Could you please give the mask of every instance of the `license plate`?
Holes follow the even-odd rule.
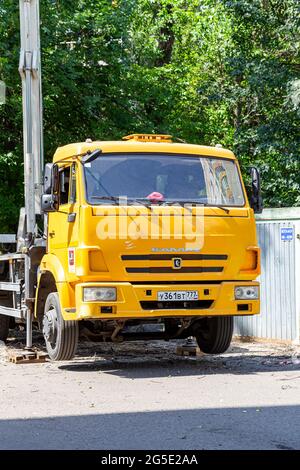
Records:
[[[157,300],[160,301],[187,301],[198,300],[198,291],[159,291],[157,294]]]

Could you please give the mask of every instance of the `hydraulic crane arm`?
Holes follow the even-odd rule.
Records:
[[[36,215],[41,213],[40,205],[42,185],[43,163],[43,140],[42,107],[41,72],[40,29],[39,0],[19,0],[20,6],[21,42],[21,47],[19,69],[22,80],[23,108],[24,157],[25,206],[26,220],[26,230],[27,234],[33,234],[35,229],[36,221]]]

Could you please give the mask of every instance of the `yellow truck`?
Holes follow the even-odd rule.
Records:
[[[144,339],[176,339],[194,336],[203,352],[213,354],[224,353],[232,340],[234,316],[259,314],[259,283],[255,280],[260,272],[260,253],[257,243],[254,212],[261,212],[260,178],[257,168],[251,167],[251,185],[248,199],[237,160],[233,153],[218,146],[210,147],[175,142],[170,135],[133,134],[120,141],[91,141],[68,145],[57,150],[51,163],[43,167],[42,122],[39,31],[39,2],[20,0],[22,43],[19,68],[23,86],[25,197],[25,208],[21,210],[18,234],[13,239],[7,234],[0,236],[2,247],[8,242],[16,243],[15,251],[9,250],[0,256],[0,340],[7,340],[9,329],[17,323],[26,323],[26,348],[31,350],[33,322],[43,333],[48,353],[52,360],[68,360],[74,356],[80,334],[97,341],[120,341]]]
[[[255,280],[260,272],[260,253],[257,244],[254,211],[249,204],[237,160],[231,151],[216,147],[209,147],[172,142],[171,136],[151,135],[131,135],[120,141],[87,142],[68,145],[57,150],[52,163],[46,165],[41,209],[48,214],[46,238],[46,247],[33,247],[35,260],[34,295],[34,317],[43,332],[49,356],[54,360],[68,360],[75,354],[80,330],[84,328],[85,334],[103,341],[120,341],[132,339],[167,339],[195,336],[202,351],[213,354],[225,352],[232,338],[234,316],[259,314],[259,284]],[[252,199],[254,210],[260,210],[260,203],[257,172],[253,169]],[[1,339],[5,339],[8,323],[2,315]],[[23,253],[3,256],[26,256],[24,248]],[[16,264],[16,258],[6,262]]]

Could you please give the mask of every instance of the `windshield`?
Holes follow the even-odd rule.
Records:
[[[157,200],[161,203],[191,202],[208,205],[243,206],[245,202],[240,179],[236,163],[231,160],[218,158],[161,154],[136,154],[103,154],[93,161],[84,164],[85,173],[87,201],[91,204],[110,204],[120,198],[127,198],[129,203],[136,200],[147,201]]]

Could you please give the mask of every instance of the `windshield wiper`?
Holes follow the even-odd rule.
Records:
[[[107,195],[108,196],[92,196],[91,199],[103,200],[107,200],[115,202],[119,206],[121,201],[122,203],[122,200],[130,202],[136,202],[142,205],[147,208],[151,208],[150,200],[148,205],[141,197],[141,199],[137,198],[120,198],[115,196],[111,196]]]
[[[119,204],[119,199],[117,197],[113,196],[112,196],[106,195],[108,196],[91,196],[91,199],[104,200],[109,200],[115,202],[118,206]]]
[[[127,200],[130,202],[136,202],[149,209],[151,209],[151,201],[146,198],[128,198]]]
[[[178,201],[165,201],[166,204],[178,204],[182,206],[189,205],[202,205],[206,207],[214,207],[219,208],[225,212],[228,213],[230,212],[230,209],[222,205],[205,203],[200,201],[182,200]]]
[[[227,213],[231,212],[227,207],[220,205],[214,204],[202,203],[198,201],[155,201],[155,205],[168,205],[178,204],[183,207],[188,204],[193,205],[202,205],[206,207],[218,208],[222,210]],[[108,196],[92,196],[91,199],[103,200],[107,200],[115,202],[115,204],[120,205],[120,201],[122,201],[122,198],[106,195]],[[140,204],[149,209],[151,209],[152,204],[150,200],[147,204],[148,199],[138,198],[128,198],[127,201],[132,202],[136,202]]]

